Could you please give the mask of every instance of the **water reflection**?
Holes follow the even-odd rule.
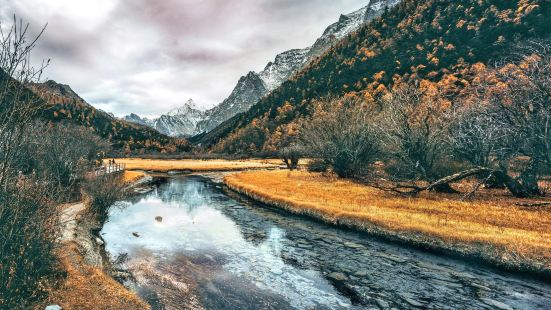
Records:
[[[111,212],[110,219],[102,231],[108,251],[112,256],[128,253],[127,267],[136,279],[136,290],[156,308],[179,309],[203,306],[209,309],[246,308],[255,309],[351,309],[371,306],[377,308],[424,308],[453,309],[460,305],[464,309],[474,309],[512,306],[516,308],[543,308],[551,303],[551,289],[549,285],[498,274],[493,271],[371,240],[362,235],[333,228],[233,199],[201,177],[179,177],[161,185],[156,191]],[[161,222],[154,220],[159,216],[163,217]]]

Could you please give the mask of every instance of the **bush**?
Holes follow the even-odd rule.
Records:
[[[380,140],[372,124],[373,108],[366,105],[361,100],[345,98],[340,100],[331,100],[320,103],[314,116],[304,125],[300,138],[309,156],[321,160],[331,167],[336,174],[341,177],[363,177],[368,173],[371,166],[378,158],[380,154]]]
[[[315,160],[310,161],[307,166],[307,170],[310,172],[317,172],[319,173],[326,172],[329,170],[330,166],[329,164],[322,160],[318,159],[313,159]]]
[[[108,216],[110,208],[119,200],[123,197],[125,184],[121,181],[121,176],[116,174],[108,174],[103,176],[87,180],[83,185],[83,193],[90,206],[91,210],[99,220],[103,222]]]
[[[304,151],[302,147],[298,145],[291,145],[280,150],[279,155],[282,160],[286,165],[288,169],[292,171],[293,170],[297,169],[299,162],[300,159],[303,155]]]

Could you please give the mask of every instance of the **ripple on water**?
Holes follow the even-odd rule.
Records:
[[[551,304],[551,289],[549,285],[499,274],[490,270],[376,241],[361,234],[330,227],[232,199],[201,177],[180,177],[171,179],[156,190],[133,202],[112,210],[102,232],[108,252],[114,257],[127,253],[129,258],[125,265],[135,277],[137,291],[151,302],[154,308],[200,304],[209,309],[230,308],[280,309],[350,309],[371,306],[375,308],[402,308],[475,309],[496,307],[530,309],[542,309]]]

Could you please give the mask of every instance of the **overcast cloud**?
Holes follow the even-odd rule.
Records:
[[[341,13],[349,13],[367,4],[369,0],[77,0],[0,0],[0,18],[4,25],[13,13],[29,22],[35,31],[48,22],[48,28],[34,55],[53,60],[46,73],[47,77],[61,83],[68,84],[87,101],[97,107],[120,116],[133,112],[146,116],[157,116],[183,104],[188,98],[192,98],[203,108],[211,107],[226,98],[240,77],[250,71],[259,71],[280,52],[293,48],[302,48],[312,44],[328,25],[336,21]]]

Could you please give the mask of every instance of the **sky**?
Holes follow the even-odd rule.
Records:
[[[368,4],[369,0],[47,0],[0,0],[0,20],[4,27],[11,22],[14,14],[30,24],[32,31],[37,32],[47,23],[47,29],[33,53],[35,60],[52,59],[44,77],[70,86],[89,103],[100,109],[122,116],[132,112],[143,116],[156,117],[180,106],[191,97],[200,108],[207,109],[219,103],[229,95],[240,77],[251,71],[261,71],[278,53],[294,48],[303,48],[312,44],[323,32],[327,26],[338,20],[340,14],[348,14]]]

